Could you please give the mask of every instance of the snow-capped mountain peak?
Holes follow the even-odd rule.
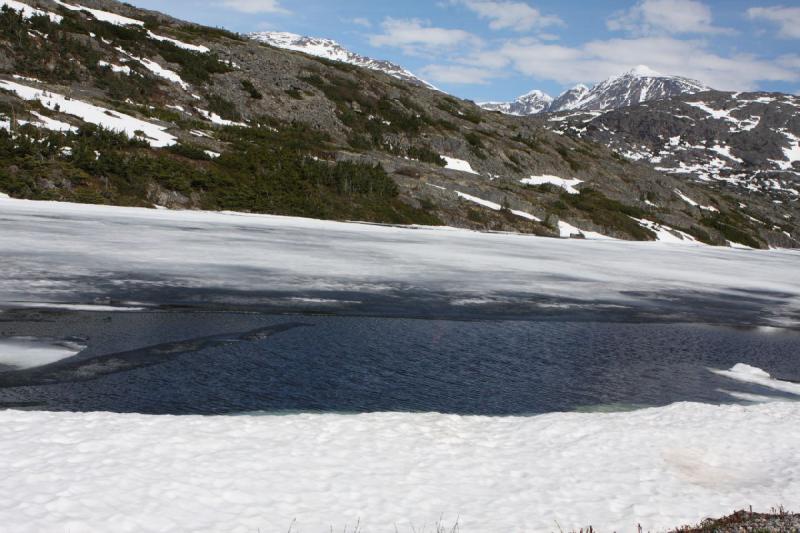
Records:
[[[626,75],[636,77],[661,77],[662,75],[658,72],[652,69],[645,65],[638,65],[626,73]]]
[[[537,90],[533,90],[519,97],[512,102],[487,102],[478,104],[486,110],[499,111],[508,114],[524,116],[544,112],[549,108],[553,101],[553,97],[543,91]]]
[[[644,65],[639,65],[621,75],[609,78],[590,88],[582,84],[577,85],[553,99],[540,91],[533,91],[519,98],[515,101],[506,103],[496,102],[481,104],[485,109],[501,111],[509,114],[526,115],[548,112],[556,112],[577,110],[584,111],[606,111],[638,104],[649,101],[681,96],[710,90],[710,88],[698,81],[683,77],[663,75]],[[520,103],[534,98],[539,105],[524,106]]]
[[[310,37],[288,32],[267,31],[250,33],[248,37],[254,40],[268,44],[277,48],[292,50],[327,59],[334,61],[338,61],[386,73],[396,78],[429,88],[436,88],[427,82],[419,78],[409,71],[390,61],[375,59],[357,54],[345,48],[337,42],[331,39]]]

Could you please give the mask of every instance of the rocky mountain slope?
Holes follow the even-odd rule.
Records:
[[[798,203],[800,199],[800,98],[792,95],[773,93],[736,93],[709,91],[688,96],[657,101],[603,113],[574,113],[558,115],[545,119],[544,124],[563,134],[603,144],[629,160],[648,163],[655,169],[736,198],[742,210],[755,198],[772,201],[772,210],[760,217],[747,215],[752,221],[784,232],[787,238],[791,237],[790,222],[796,221]]]
[[[664,76],[644,66],[639,66],[620,76],[612,77],[590,88],[582,84],[568,90],[554,98],[541,91],[533,91],[509,103],[492,102],[479,105],[488,110],[499,111],[516,115],[529,115],[549,112],[553,113],[570,110],[593,111],[603,111],[621,108],[645,102],[685,95],[708,90],[706,86],[694,80],[675,76]]]
[[[402,67],[389,61],[370,58],[353,52],[343,47],[334,40],[304,36],[287,32],[255,32],[247,35],[252,39],[279,48],[296,51],[323,58],[383,72],[398,79],[430,88],[434,88],[433,86]]]
[[[0,191],[15,197],[128,205],[232,210],[391,223],[445,224],[476,229],[525,232],[556,237],[580,236],[758,246],[797,246],[794,218],[778,229],[749,219],[767,220],[774,210],[771,197],[751,195],[744,213],[739,197],[623,157],[610,148],[571,132],[554,131],[552,122],[485,111],[474,104],[374,70],[276,47],[218,29],[204,27],[108,0],[84,0],[81,5],[49,0],[0,2],[0,109]]]

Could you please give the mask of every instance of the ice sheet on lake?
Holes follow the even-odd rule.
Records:
[[[527,418],[505,417],[489,418],[431,414],[293,415],[236,417],[161,417],[99,413],[0,412],[0,523],[15,533],[50,531],[104,532],[113,524],[114,531],[288,531],[330,531],[352,530],[358,521],[363,531],[431,531],[440,519],[466,532],[554,531],[556,523],[567,532],[591,525],[601,531],[661,531],[744,508],[765,511],[778,504],[796,502],[800,487],[800,404],[788,402],[743,407],[688,404],[614,414],[559,413]]]
[[[284,292],[290,296],[353,300],[395,293],[394,303],[416,295],[447,302],[467,298],[501,299],[512,294],[515,301],[548,298],[633,305],[653,295],[672,302],[679,296],[725,298],[725,312],[738,305],[758,305],[757,315],[782,326],[796,324],[800,302],[799,252],[788,250],[758,251],[645,242],[562,240],[514,234],[488,234],[450,228],[403,228],[275,216],[124,208],[0,199],[3,230],[0,234],[0,304],[25,301],[38,302],[84,303],[111,297],[109,286],[123,293],[114,298],[158,304],[140,294],[146,288],[175,288],[200,293],[210,289],[251,294],[260,291]]]
[[[800,401],[800,383],[794,383],[780,380],[773,378],[770,374],[763,370],[743,363],[740,363],[728,370],[712,370],[715,374],[739,381],[753,384],[797,396]]]
[[[42,339],[30,337],[0,337],[0,370],[7,366],[12,369],[26,369],[46,365],[73,356],[81,352],[86,346],[72,342],[49,339]]]

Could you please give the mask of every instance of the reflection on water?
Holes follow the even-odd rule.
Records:
[[[0,324],[0,337],[20,336],[87,339],[87,348],[78,355],[51,364],[23,370],[0,372],[0,405],[31,408],[184,414],[401,411],[433,411],[462,414],[521,415],[559,411],[609,411],[667,404],[678,401],[729,402],[765,397],[799,398],[788,389],[783,390],[709,371],[746,363],[785,381],[800,380],[800,333],[787,330],[637,323],[419,320],[395,318],[335,317],[316,316],[292,317],[254,313],[132,312],[126,314],[63,312],[57,313],[21,314]]]

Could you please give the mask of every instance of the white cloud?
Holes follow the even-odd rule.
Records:
[[[607,28],[616,31],[622,30],[641,35],[666,34],[714,34],[733,33],[732,29],[717,27],[712,24],[712,12],[708,6],[697,0],[643,0],[628,10],[617,13],[607,20]]]
[[[370,36],[369,41],[373,46],[380,47],[387,46],[400,48],[409,54],[440,52],[444,49],[451,49],[463,45],[478,45],[482,42],[478,37],[464,30],[433,27],[418,19],[400,19],[386,18],[381,25],[383,33]]]
[[[750,19],[763,19],[778,24],[779,28],[779,36],[785,38],[800,39],[800,7],[792,7],[772,6],[770,7],[757,7],[748,9],[747,14]]]
[[[460,4],[477,14],[481,18],[490,20],[490,28],[494,30],[511,29],[517,31],[525,31],[553,26],[564,26],[563,20],[556,15],[544,15],[537,9],[524,2],[508,1],[474,0],[452,0],[453,3]]]
[[[368,28],[372,28],[372,23],[366,18],[362,17],[358,17],[351,20],[353,24]]]
[[[499,52],[509,59],[517,72],[537,78],[554,80],[560,83],[595,82],[624,72],[642,63],[664,74],[678,75],[697,79],[717,89],[744,90],[757,88],[760,81],[795,81],[800,79],[800,69],[794,68],[791,57],[767,60],[750,55],[721,56],[709,50],[705,42],[696,40],[682,40],[664,36],[590,41],[579,47],[569,47],[543,43],[532,39],[506,43]]]
[[[459,65],[446,65],[435,64],[424,67],[421,71],[422,75],[427,79],[439,83],[479,85],[483,85],[488,84],[490,80],[500,77],[501,73],[495,72],[491,72],[484,68]]]
[[[280,6],[280,0],[224,0],[223,3],[225,6],[240,12],[256,14],[257,13],[266,13],[287,14],[290,12]]]

